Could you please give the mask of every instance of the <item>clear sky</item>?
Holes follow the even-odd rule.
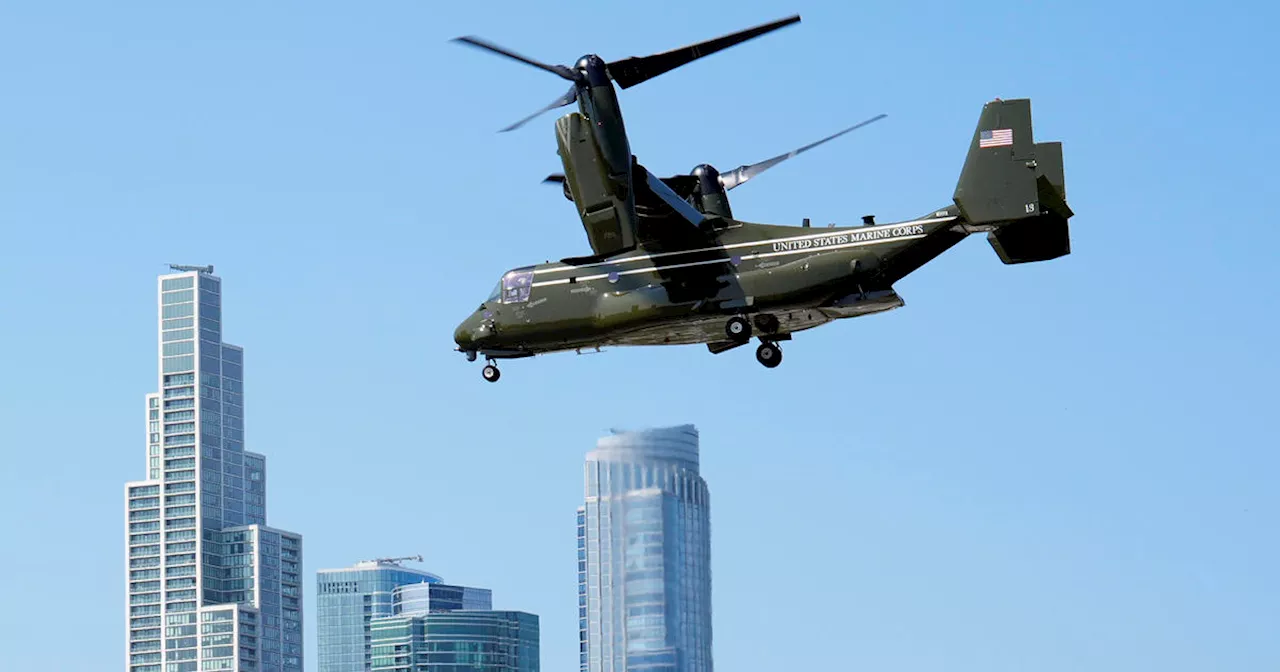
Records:
[[[169,263],[214,264],[225,285],[225,338],[246,348],[247,447],[268,455],[268,523],[305,535],[307,670],[315,671],[315,571],[373,557],[417,554],[448,581],[493,588],[495,606],[540,614],[543,670],[577,669],[574,508],[582,501],[582,457],[608,429],[694,422],[702,433],[702,466],[712,492],[715,666],[723,670],[812,669],[984,672],[1260,670],[1280,668],[1277,414],[1277,134],[1273,6],[1141,2],[664,2],[635,3],[268,3],[0,3],[0,443],[2,447],[0,668],[19,670],[119,669],[124,653],[123,483],[144,477],[144,395],[156,388],[155,279]],[[567,63],[592,50],[609,59],[652,53],[799,12],[804,22],[620,93],[636,155],[660,174],[684,173],[703,160],[724,169],[767,158],[884,111],[888,118],[778,167],[731,194],[739,218],[784,223],[908,219],[948,203],[982,103],[994,97],[1031,97],[1037,138],[1064,141],[1073,255],[1047,263],[1005,267],[979,235],[897,284],[906,308],[810,331],[787,343],[781,368],[761,368],[749,347],[713,357],[701,346],[620,350],[507,362],[496,386],[452,348],[452,330],[508,268],[589,251],[571,203],[539,180],[558,169],[550,112],[514,134],[495,132],[560,95],[565,85],[552,75],[448,42],[472,32],[547,61]]]

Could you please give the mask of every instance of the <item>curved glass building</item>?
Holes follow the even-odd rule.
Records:
[[[318,572],[317,603],[318,668],[320,672],[367,672],[371,653],[371,618],[395,614],[397,588],[413,584],[439,584],[443,580],[435,574],[402,566],[394,562],[376,560],[357,563],[354,567],[339,569],[323,569]]]
[[[585,502],[577,514],[580,636],[580,669],[584,672],[712,672],[712,654],[709,491],[699,472],[699,437],[695,426],[679,426],[617,433],[599,439],[596,449],[587,454],[585,466]]]
[[[397,559],[377,559],[341,569],[318,570],[318,672],[463,672],[538,672],[539,656],[538,616],[521,612],[493,611],[491,589],[445,584],[438,575],[400,565]]]
[[[464,610],[473,611],[488,610],[492,608],[492,593],[490,589],[449,585],[441,583],[409,583],[396,587],[392,595],[392,615],[409,615]]]
[[[539,634],[539,618],[534,614],[516,611],[468,610],[433,610],[405,613],[397,616],[373,619],[371,633],[372,645],[371,672],[540,672]]]

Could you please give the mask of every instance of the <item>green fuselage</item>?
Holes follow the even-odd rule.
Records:
[[[717,219],[715,226],[686,235],[680,241],[650,242],[598,262],[581,264],[549,263],[515,269],[505,274],[493,294],[455,330],[458,349],[496,359],[610,345],[713,344],[728,340],[723,326],[730,315],[775,317],[770,334],[778,338],[837,319],[887,310],[903,305],[891,284],[949,248],[965,236],[956,207],[950,206],[913,221],[848,227],[817,228],[749,223]]]

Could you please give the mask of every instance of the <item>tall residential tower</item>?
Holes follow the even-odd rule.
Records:
[[[615,433],[600,439],[595,450],[587,454],[585,469],[585,505],[577,511],[580,648],[581,672],[712,672],[712,654],[709,491],[699,472],[698,432],[691,424],[674,427]]]
[[[158,279],[158,392],[146,396],[146,480],[126,484],[127,572],[126,671],[131,672],[302,672],[301,535],[266,526],[266,457],[244,450],[244,401],[243,348],[223,342],[221,281],[210,268],[173,267],[177,272]]]

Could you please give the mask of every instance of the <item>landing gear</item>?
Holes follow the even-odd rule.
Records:
[[[754,316],[754,321],[755,327],[765,334],[776,334],[780,327],[780,322],[775,315],[767,313],[759,313]]]
[[[482,373],[485,380],[489,382],[497,382],[501,376],[499,369],[491,363],[489,363],[483,368]]]
[[[744,316],[734,316],[728,320],[725,327],[725,331],[730,340],[737,343],[744,343],[750,339],[752,331],[751,323]]]
[[[763,365],[768,368],[775,368],[782,362],[782,352],[776,343],[766,341],[762,341],[756,352],[757,360]]]

